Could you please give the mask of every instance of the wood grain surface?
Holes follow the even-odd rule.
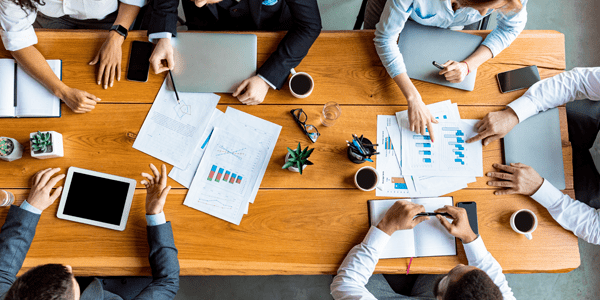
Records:
[[[262,106],[244,106],[228,94],[222,94],[218,109],[224,111],[228,105],[283,126],[282,130],[256,200],[239,227],[182,205],[187,190],[170,178],[168,183],[174,187],[165,206],[167,220],[172,222],[182,275],[334,274],[348,251],[362,240],[368,229],[366,201],[375,198],[375,192],[361,192],[354,188],[352,176],[361,165],[352,164],[347,158],[345,141],[354,133],[376,139],[376,116],[406,110],[406,102],[380,62],[373,45],[373,31],[335,31],[322,33],[297,69],[311,74],[316,83],[313,95],[304,99],[293,98],[286,86],[280,91],[270,91]],[[145,32],[131,32],[123,47],[123,67],[122,80],[106,91],[95,84],[95,68],[87,65],[107,36],[104,31],[51,31],[39,30],[37,48],[49,59],[63,59],[63,80],[69,86],[89,91],[104,100],[89,114],[74,114],[63,104],[61,118],[33,119],[0,119],[1,135],[15,138],[29,149],[28,134],[38,130],[53,130],[63,133],[66,157],[47,160],[32,159],[27,152],[22,159],[9,163],[1,163],[3,174],[0,178],[0,188],[11,189],[20,204],[28,195],[31,176],[42,168],[74,166],[141,180],[150,162],[159,165],[160,161],[132,148],[134,140],[130,135],[138,133],[165,76],[151,74],[147,83],[129,82],[125,78],[131,40],[145,40]],[[507,273],[552,272],[567,272],[579,266],[578,239],[555,222],[544,208],[526,196],[493,196],[494,189],[486,185],[487,177],[482,177],[465,189],[450,194],[455,202],[477,201],[480,232],[488,249]],[[145,190],[138,184],[126,231],[121,232],[56,219],[57,202],[42,215],[35,238],[21,272],[42,263],[69,263],[78,275],[150,275],[144,213]],[[413,80],[427,104],[449,99],[458,104],[463,119],[480,119],[490,112],[503,109],[505,105],[522,95],[524,91],[500,94],[494,74],[528,65],[537,64],[543,79],[558,74],[565,69],[564,36],[556,31],[524,31],[511,46],[479,68],[475,92],[467,92]],[[413,273],[445,273],[458,263],[467,263],[462,246],[458,244],[459,256],[416,258],[410,268]],[[294,147],[298,142],[316,148],[310,159],[316,164],[308,167],[302,175],[281,169],[287,147]],[[511,213],[522,208],[532,209],[540,220],[532,241],[513,232],[508,221]],[[565,111],[564,106],[560,110],[566,185],[565,193],[574,197],[571,153]],[[308,123],[317,126],[322,135],[316,144],[311,144],[292,119],[289,110],[302,107],[308,114]],[[285,33],[258,32],[258,65],[267,59]],[[333,127],[322,127],[318,118],[323,103],[334,100],[342,105],[342,115]],[[497,141],[483,148],[484,173],[492,170],[492,163],[503,163],[501,143]],[[376,272],[405,273],[407,258],[379,261]],[[0,219],[4,219],[8,208],[0,208]],[[486,37],[490,31],[468,32]],[[0,58],[11,56],[0,47]]]

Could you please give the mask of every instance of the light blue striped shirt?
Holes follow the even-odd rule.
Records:
[[[423,25],[445,28],[468,25],[477,22],[484,18],[477,10],[469,7],[461,8],[454,12],[451,6],[451,0],[388,0],[376,28],[374,42],[378,54],[389,75],[393,78],[400,74],[405,73],[406,69],[402,55],[397,44],[398,37],[409,17]],[[517,12],[508,12],[498,11],[497,19],[498,25],[486,38],[482,44],[490,49],[494,57],[511,44],[524,28],[527,20],[526,4],[528,0],[521,0],[523,8]],[[492,13],[491,9],[486,16]]]

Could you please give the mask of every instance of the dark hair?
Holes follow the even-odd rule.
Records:
[[[494,283],[490,277],[483,271],[479,269],[475,269],[464,274],[459,280],[452,284],[449,284],[444,295],[444,300],[476,300],[499,300],[504,299],[499,288]]]
[[[18,6],[24,11],[29,14],[31,12],[36,12],[37,8],[36,4],[42,6],[46,3],[42,0],[9,0]]]
[[[46,264],[31,269],[18,278],[13,284],[6,295],[5,300],[11,300],[15,299],[24,300],[70,300],[74,299],[73,288],[73,276],[64,265],[57,264]]]

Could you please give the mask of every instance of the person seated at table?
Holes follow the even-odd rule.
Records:
[[[466,142],[468,143],[482,140],[484,145],[488,144],[505,136],[517,124],[538,113],[567,103],[567,117],[570,141],[573,149],[574,184],[576,199],[594,208],[600,208],[600,176],[598,172],[600,168],[600,103],[596,101],[600,100],[600,67],[594,68],[578,68],[535,83],[525,94],[508,105],[505,110],[489,113],[477,124],[478,134]]]
[[[96,81],[98,85],[102,84],[105,89],[113,86],[115,77],[121,79],[122,44],[141,7],[145,4],[146,0],[106,0],[102,1],[88,0],[77,1],[71,0],[9,0],[0,2],[0,22],[2,29],[0,33],[4,46],[23,69],[69,106],[75,113],[83,113],[91,111],[100,99],[92,94],[65,85],[53,72],[38,49],[34,46],[38,41],[34,28],[58,29],[101,29],[110,30],[109,34],[97,53],[89,64],[98,66]]]
[[[437,123],[426,106],[419,92],[411,81],[407,74],[403,56],[400,52],[397,42],[400,33],[409,18],[423,25],[445,28],[468,25],[479,21],[493,12],[498,11],[498,26],[488,35],[480,46],[464,61],[458,62],[450,60],[443,64],[444,69],[438,73],[451,83],[462,82],[467,75],[489,59],[496,56],[511,44],[524,28],[527,20],[526,4],[528,0],[388,0],[369,0],[366,7],[364,29],[376,29],[374,39],[376,50],[388,73],[398,86],[407,101],[410,129],[425,136],[427,128],[434,141],[434,133],[431,127],[431,123]]]
[[[41,213],[52,204],[61,195],[62,185],[52,192],[52,188],[66,176],[64,174],[53,177],[61,169],[55,168],[38,171],[33,178],[33,185],[27,199],[19,206],[11,206],[0,232],[0,298],[5,300],[20,299],[37,299],[41,300],[60,299],[123,299],[118,295],[131,291],[119,291],[111,292],[105,289],[101,280],[95,278],[86,286],[81,286],[74,276],[72,268],[68,265],[50,264],[35,266],[16,279],[16,276],[21,267],[32,242]],[[146,207],[147,234],[150,250],[149,258],[153,277],[152,282],[141,291],[135,299],[174,299],[179,287],[179,266],[170,223],[165,221],[163,209],[170,187],[166,186],[166,166],[162,165],[162,174],[151,164],[154,176],[142,173],[146,180],[141,181],[147,188]]]
[[[465,209],[452,206],[445,206],[434,212],[445,212],[451,215],[452,223],[440,215],[436,216],[448,232],[462,241],[469,265],[460,264],[455,267],[446,275],[436,277],[429,275],[420,275],[413,288],[410,296],[442,300],[451,299],[515,299],[499,264],[487,250],[481,238],[473,232],[470,226]],[[408,201],[399,200],[389,209],[380,223],[376,226],[372,226],[361,244],[354,247],[348,254],[342,263],[331,285],[331,293],[334,299],[411,299],[394,292],[381,274],[372,275],[379,258],[379,253],[383,250],[394,231],[411,229],[430,217],[416,217],[416,215],[425,211],[424,207]]]
[[[311,46],[318,36],[322,27],[317,0],[182,0],[188,30],[215,30],[246,31],[251,30],[288,31],[275,50],[258,70],[256,75],[242,81],[233,94],[243,103],[249,105],[256,105],[262,103],[269,89],[281,89],[289,76],[290,70],[298,65],[307,54]],[[150,60],[153,70],[158,73],[173,69],[174,65],[173,50],[169,39],[176,34],[177,12],[179,0],[155,0],[151,7],[151,13],[148,32],[149,40],[157,43]]]

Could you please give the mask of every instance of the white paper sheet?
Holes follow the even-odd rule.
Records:
[[[202,135],[200,139],[201,141],[197,146],[194,152],[192,160],[190,161],[185,169],[182,169],[174,166],[169,174],[169,178],[170,177],[189,189],[197,169],[204,154],[210,138],[215,127],[215,126],[220,120],[224,113],[219,110],[215,108],[210,118],[207,126]]]
[[[376,161],[376,168],[380,176],[379,184],[376,190],[376,196],[408,197],[412,188],[414,191],[414,185],[411,177],[406,178],[402,176],[402,172],[400,167],[400,163],[395,151],[399,145],[392,143],[391,135],[388,131],[388,127],[394,130],[399,134],[398,126],[394,115],[377,115],[377,142],[378,146],[377,151],[381,153],[375,157]]]
[[[0,59],[0,78],[3,78],[0,81],[0,117],[15,117],[14,95],[15,65],[15,61],[12,59]]]
[[[167,88],[167,78],[161,88],[143,124],[133,145],[134,148],[182,169],[186,168],[192,157],[197,146],[201,141],[201,137],[221,96],[210,93],[178,93],[182,103],[177,103],[175,93]]]

